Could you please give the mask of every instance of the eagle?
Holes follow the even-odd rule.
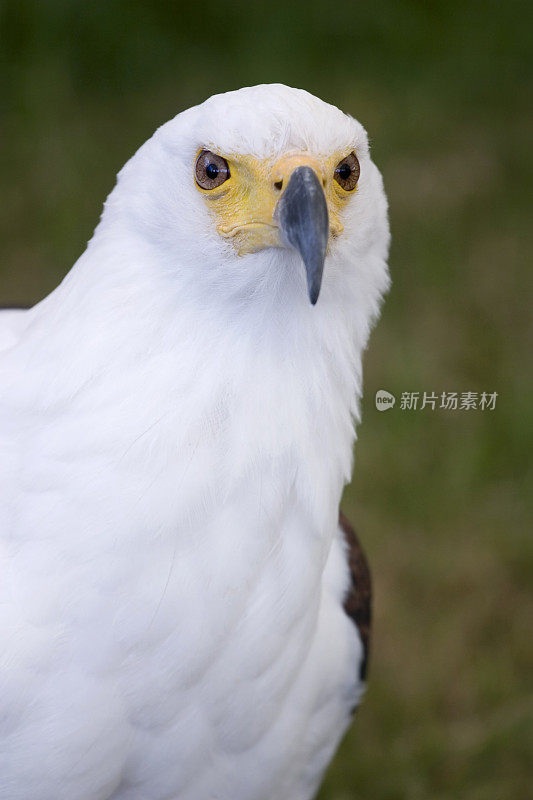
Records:
[[[280,85],[260,85],[214,96],[163,124],[122,168],[89,244],[60,285],[33,308],[0,313],[0,797],[9,800],[303,800],[312,798],[365,690],[370,627],[370,575],[355,533],[339,510],[343,486],[349,481],[362,386],[362,354],[389,284],[387,203],[380,173],[371,159],[366,131],[356,120],[305,91]]]

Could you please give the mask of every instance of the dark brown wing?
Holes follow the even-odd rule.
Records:
[[[340,512],[339,523],[343,531],[348,548],[348,560],[351,577],[351,584],[344,603],[344,608],[347,614],[352,620],[358,629],[363,645],[363,659],[360,666],[360,678],[363,682],[366,678],[369,654],[371,623],[371,603],[372,599],[371,576],[367,560],[354,530],[345,516]]]

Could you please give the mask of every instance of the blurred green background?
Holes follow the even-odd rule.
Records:
[[[251,3],[243,1],[191,3],[59,0],[0,2],[0,304],[35,302],[54,287],[84,248],[120,166],[160,123],[213,93],[254,83],[279,81],[306,88],[356,116],[368,128],[390,199],[393,240],[390,262],[394,285],[366,357],[365,393],[353,484],[346,492],[343,506],[357,526],[371,561],[375,587],[375,629],[369,688],[354,725],[329,772],[319,799],[418,800],[520,800],[533,797],[533,557],[532,520],[533,380],[531,366],[533,314],[531,193],[533,173],[533,4],[529,2],[333,2]],[[383,414],[374,409],[374,394],[379,387],[392,391],[497,391],[495,411],[390,410]]]

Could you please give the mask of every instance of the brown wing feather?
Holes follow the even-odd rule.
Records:
[[[351,584],[344,602],[344,608],[347,614],[352,620],[358,629],[363,645],[363,659],[360,666],[360,679],[364,681],[367,673],[369,653],[371,624],[371,612],[372,592],[370,571],[366,557],[353,528],[344,514],[340,511],[339,518],[339,523],[343,531],[348,548],[348,560],[351,577]]]

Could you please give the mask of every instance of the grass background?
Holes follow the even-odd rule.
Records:
[[[353,485],[347,489],[343,506],[357,525],[371,561],[375,586],[375,630],[369,689],[357,719],[328,774],[319,800],[463,800],[523,800],[533,797],[533,564],[532,509],[533,381],[531,367],[533,317],[531,194],[533,171],[533,5],[529,2],[332,2],[250,3],[245,1],[192,3],[58,0],[4,0],[0,4],[0,303],[34,302],[53,288],[84,248],[119,167],[159,124],[212,93],[254,83],[280,81],[308,89],[357,116],[370,131],[375,159],[383,171],[391,206],[393,287],[366,358],[366,388]],[[372,397],[379,387],[394,391],[498,391],[495,411],[375,411]]]

